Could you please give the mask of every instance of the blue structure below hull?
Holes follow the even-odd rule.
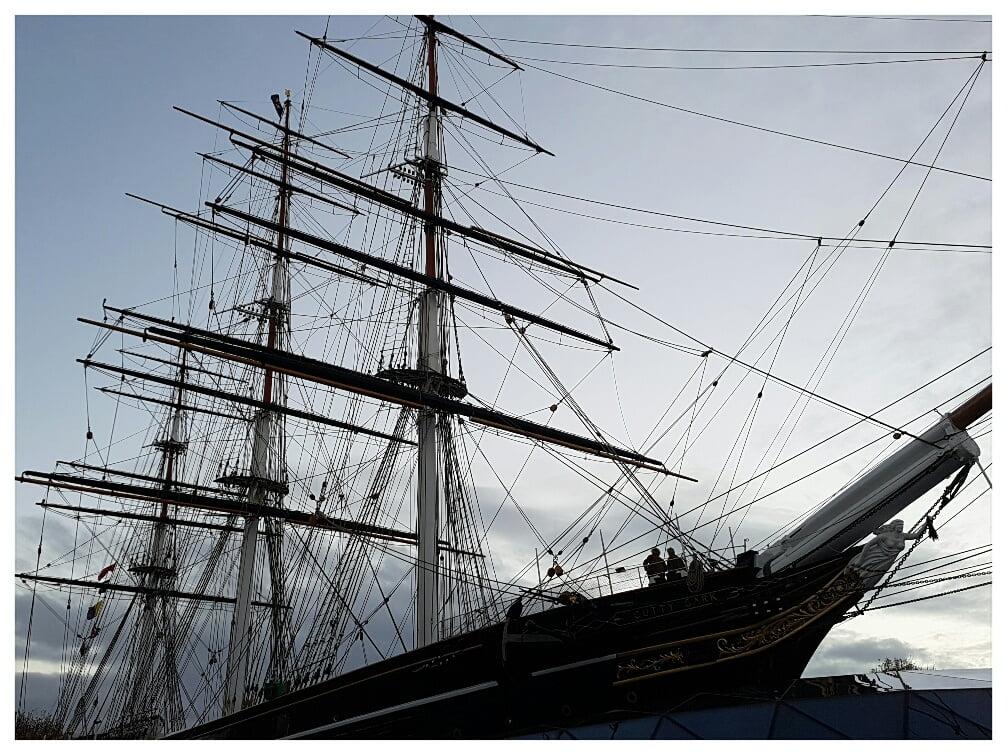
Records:
[[[753,691],[750,698],[745,692],[719,699],[711,697],[656,714],[550,730],[525,736],[520,739],[636,740],[661,739],[764,740],[773,739],[991,740],[992,736],[992,687],[938,688],[901,688],[897,677],[855,675],[797,680],[789,690],[776,696]],[[886,689],[876,681],[883,678],[896,687]]]

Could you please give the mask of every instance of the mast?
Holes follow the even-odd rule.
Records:
[[[274,401],[274,371],[267,365],[264,373],[262,408],[257,413],[254,420],[251,471],[248,488],[249,511],[245,518],[241,544],[235,605],[230,632],[222,709],[222,715],[226,716],[244,707],[244,693],[247,683],[251,646],[251,616],[252,590],[261,512],[268,491],[280,492],[279,482],[272,478],[270,469],[280,470],[280,464],[270,465],[276,413],[271,406]],[[266,303],[268,326],[267,349],[276,349],[280,327],[288,325],[289,299],[287,284],[287,258],[279,251],[274,257],[270,293]],[[279,682],[283,667],[282,654],[282,629],[278,613],[281,609],[274,609],[271,622],[272,640],[268,677],[270,682]],[[278,203],[278,221],[277,250],[286,250],[287,240],[284,231],[288,222],[287,161],[281,161],[281,176]],[[274,95],[274,104],[284,117],[282,154],[286,157],[290,148],[290,94],[289,89],[282,107],[278,96]],[[279,587],[280,575],[271,574],[275,604]],[[268,539],[274,526],[267,520],[266,529]],[[271,572],[276,561],[270,553]],[[268,542],[267,547],[272,551],[275,546]]]
[[[439,418],[434,410],[423,406],[417,413],[418,442],[417,525],[418,547],[416,573],[416,647],[425,646],[437,640],[438,588],[438,554],[437,539],[440,515],[437,424]],[[436,103],[437,91],[436,37],[432,25],[427,25],[425,34],[427,54],[428,92],[430,96],[424,127],[422,170],[425,213],[430,217],[436,214],[440,197],[440,164],[439,157],[440,117]],[[428,285],[420,296],[418,326],[418,369],[425,378],[423,388],[441,394],[438,378],[443,371],[443,348],[440,325],[440,291]],[[430,279],[439,279],[437,252],[438,227],[428,220],[424,225],[425,259],[425,274]]]
[[[161,504],[145,559],[131,564],[129,570],[140,577],[140,585],[149,590],[144,599],[136,652],[133,657],[133,679],[129,702],[123,713],[123,723],[154,713],[153,702],[160,701],[170,706],[177,696],[174,687],[178,684],[175,656],[175,634],[170,627],[175,617],[173,594],[176,574],[173,549],[165,549],[170,522],[167,498]],[[182,388],[178,387],[176,401],[169,417],[167,437],[155,444],[162,451],[163,480],[162,489],[167,495],[174,486],[176,462],[188,446],[182,438]],[[158,686],[158,694],[152,695],[151,674],[156,665],[158,643],[162,646],[163,660],[161,666],[163,689]],[[161,726],[170,729],[181,724],[170,712],[168,721],[161,719]],[[184,352],[179,375],[184,376],[186,368]]]
[[[138,632],[129,651],[127,665],[123,671],[126,687],[115,711],[108,714],[107,719],[119,727],[138,728],[148,737],[156,737],[184,724],[178,686],[178,670],[175,641],[176,600],[180,594],[175,589],[176,570],[175,563],[174,522],[169,516],[169,502],[176,485],[177,472],[187,447],[183,439],[182,388],[178,387],[171,402],[164,437],[152,444],[160,453],[159,476],[144,476],[158,483],[156,490],[162,497],[154,515],[137,515],[152,524],[145,550],[120,566],[136,576],[136,585],[126,588],[142,596]],[[70,732],[79,727],[87,714],[85,693],[79,700],[69,727]],[[120,586],[98,581],[71,581],[100,591],[118,590]],[[186,373],[185,352],[177,367],[181,377]],[[84,649],[99,629],[97,617],[92,634],[86,638]],[[33,579],[46,579],[36,575]]]

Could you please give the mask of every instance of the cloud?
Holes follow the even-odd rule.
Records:
[[[63,649],[65,628],[61,615],[66,608],[54,605],[49,597],[40,595],[35,597],[34,613],[31,611],[32,595],[19,582],[15,597],[15,660],[14,665],[16,700],[17,708],[37,712],[50,711],[54,709],[60,685],[60,660]],[[25,673],[25,642],[31,624],[31,651],[29,672]]]
[[[195,56],[177,56],[180,22],[186,39],[205,34],[216,51],[234,41],[229,61],[252,48],[262,70],[284,71],[286,20],[246,18],[144,21],[143,34],[126,32],[137,20],[39,19],[18,22],[17,71],[40,96],[19,103],[17,155],[32,171],[18,171],[17,368],[17,453],[35,468],[70,445],[70,433],[90,428],[122,431],[127,419],[78,400],[80,373],[62,368],[82,343],[67,325],[107,295],[114,304],[153,301],[170,292],[172,256],[171,225],[152,227],[149,214],[124,212],[106,199],[149,182],[162,198],[189,196],[200,167],[178,157],[206,146],[207,135],[150,116],[150,105],[178,95],[197,103],[260,86],[244,63],[226,71]],[[900,165],[665,109],[527,73],[520,94],[530,113],[529,125],[559,156],[511,166],[506,178],[559,193],[533,200],[562,205],[562,193],[752,226],[839,234],[858,222]],[[617,223],[558,215],[548,234],[574,257],[641,286],[634,303],[731,354],[811,249],[805,241],[677,234],[634,226],[658,220],[595,205],[588,209]],[[788,73],[790,86],[780,86],[769,71],[723,71],[683,76],[672,93],[653,72],[619,68],[601,73],[614,84],[715,114],[906,156],[961,82],[954,65],[932,64],[933,77],[919,76],[913,66],[859,66]],[[990,342],[990,256],[894,250],[818,391],[859,410],[873,411]],[[496,518],[489,542],[500,579],[536,583],[536,551],[544,570],[552,560],[542,552],[559,539],[568,579],[577,580],[601,555],[601,534],[625,544],[609,552],[611,566],[634,564],[660,534],[618,502],[604,524],[562,535],[568,523],[595,500],[599,491],[574,474],[554,476],[523,467],[526,449],[485,434],[499,476],[473,474],[486,524],[510,483],[534,529],[508,500]],[[990,592],[980,589],[865,616],[832,631],[809,670],[866,671],[882,656],[911,655],[924,663],[970,665],[990,656]],[[696,362],[620,331],[612,333],[624,351],[611,372],[595,351],[556,349],[563,382],[612,436],[641,441]],[[675,487],[676,512],[686,512],[762,466],[756,462],[793,397],[769,385],[749,434],[743,424],[763,379],[735,365],[692,429],[684,470],[703,482]],[[835,41],[836,20],[807,18],[671,18],[564,18],[497,17],[489,31],[582,41],[613,35],[633,45],[687,33],[724,46],[728,39],[776,46],[797,38]],[[917,202],[918,179],[901,181],[872,214],[862,237],[913,239],[982,243],[990,239],[990,187],[931,173]],[[800,383],[821,354],[809,345],[827,341],[883,251],[853,245],[791,324],[772,371]],[[522,353],[508,366],[473,340],[464,353],[468,386],[486,400],[510,371],[500,405],[542,421],[557,391],[517,374],[518,366],[541,380],[531,356]],[[758,503],[742,522],[731,520],[734,543],[753,545],[832,493],[863,461],[860,456]],[[501,297],[551,316],[563,307],[512,266],[481,256],[479,275],[451,239],[452,274],[467,285],[487,271]],[[61,658],[67,594],[51,588],[32,616],[32,660],[43,670]],[[984,111],[948,143],[958,151],[947,163],[989,174],[989,79],[976,88]],[[782,459],[850,422],[849,416],[813,402],[786,443]],[[95,536],[85,523],[47,514],[43,566]],[[22,485],[17,495],[17,570],[34,569],[40,514]],[[917,24],[905,38],[989,47],[983,24]],[[729,508],[816,469],[827,453],[818,450],[731,497]],[[398,647],[382,599],[367,577],[354,609],[379,610],[368,628],[379,647]],[[648,336],[687,340],[597,291],[603,314]],[[892,411],[900,422],[969,384],[956,377]],[[393,559],[375,559],[381,585],[390,590],[410,563],[409,550],[396,548]],[[989,523],[966,528],[964,517],[942,533],[941,549],[971,538],[989,540]],[[411,467],[404,463],[397,526],[412,529]],[[15,597],[15,643],[26,638],[31,595],[19,585]],[[40,126],[61,118],[73,101],[77,127],[55,142]],[[204,293],[215,266],[198,264],[194,244],[190,279],[178,283]],[[304,453],[312,471],[338,457],[342,439]],[[410,579],[387,601],[394,614],[409,616]],[[102,91],[117,91],[122,112],[111,129]],[[338,96],[348,111],[370,103],[347,87]],[[54,696],[53,676],[33,671],[40,696]],[[375,323],[365,309],[362,352],[372,348]],[[583,433],[563,402],[556,425]],[[339,18],[348,38],[373,20]],[[490,336],[500,321],[484,313],[472,323]],[[599,331],[590,313],[575,313],[571,325]],[[212,641],[195,633],[192,641],[204,663]],[[123,67],[107,55],[112,45],[136,65]],[[721,399],[736,382],[743,387],[722,412]],[[110,547],[134,556],[140,547],[109,540]],[[666,481],[655,496],[667,504],[675,484]],[[465,195],[483,203],[491,181]],[[354,473],[349,488],[366,488],[367,473]],[[312,312],[313,297],[296,301],[297,313]],[[108,169],[97,174],[78,170],[88,160]],[[356,222],[353,243],[374,226]],[[774,326],[744,356],[763,349]],[[725,422],[697,435],[713,415]],[[710,520],[721,510],[721,499],[703,513]],[[248,46],[249,34],[276,43]],[[724,364],[715,354],[706,381]],[[744,436],[750,444],[742,454],[732,445]],[[487,213],[470,222],[498,225]],[[340,558],[338,544],[321,561]],[[318,101],[331,82],[321,77]],[[364,660],[358,642],[351,662]],[[681,523],[691,528],[700,508]],[[88,598],[75,593],[73,611]],[[495,269],[507,269],[499,289]],[[912,207],[906,229],[898,221]],[[68,66],[85,75],[67,78]]]
[[[927,661],[923,658],[929,655],[925,649],[917,647],[898,638],[863,635],[854,631],[839,628],[835,628],[823,642],[803,673],[803,677],[809,677],[860,673],[867,672],[883,658],[913,658],[919,663]]]

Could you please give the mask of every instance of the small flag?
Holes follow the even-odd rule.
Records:
[[[282,118],[284,114],[284,110],[279,94],[274,94],[270,97],[278,114],[278,117]]]
[[[99,600],[98,602],[88,609],[87,616],[87,620],[91,620],[98,616],[103,604],[103,600]]]
[[[115,563],[107,566],[100,571],[97,578],[100,582],[106,575],[114,571],[116,567]]]

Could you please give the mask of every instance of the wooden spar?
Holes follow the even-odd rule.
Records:
[[[293,238],[316,247],[375,267],[405,278],[497,311],[537,324],[563,334],[616,351],[617,347],[609,342],[519,308],[504,303],[494,298],[385,260],[353,249],[334,241],[327,240],[296,229],[288,229],[288,234]],[[233,208],[209,202],[205,203],[216,212],[258,225],[266,229],[274,229],[278,224]]]
[[[296,30],[296,33],[322,49],[339,56],[372,73],[396,84],[405,90],[427,101],[433,105],[458,114],[513,140],[532,148],[538,152],[553,156],[554,154],[529,139],[502,127],[438,95],[432,93],[353,55],[328,44],[324,41]]]
[[[320,249],[385,271],[402,278],[420,283],[487,308],[611,350],[618,352],[620,348],[611,343],[467,288],[439,279],[430,279],[425,274],[328,240],[288,229],[288,233]],[[307,255],[281,250],[267,240],[204,219],[132,194],[126,195],[156,205],[172,217],[188,224],[228,236],[234,239],[284,256],[290,259],[353,278],[373,285],[388,286],[393,284],[365,276],[355,271],[330,264]],[[276,224],[249,214],[247,220],[268,229],[273,229]],[[219,212],[245,218],[246,214],[223,206],[210,205]]]
[[[195,372],[221,379],[231,381],[236,380],[235,376],[227,375],[208,370],[204,368],[190,365],[183,365],[183,363],[149,354],[140,353],[120,348],[117,352],[124,355],[134,357],[146,361],[151,361],[166,365],[175,368],[183,369],[187,372]]]
[[[258,367],[269,365],[290,375],[337,388],[414,408],[426,406],[466,416],[505,431],[535,438],[562,446],[639,466],[646,464],[656,465],[664,475],[679,475],[666,470],[659,461],[591,439],[443,397],[389,381],[288,353],[265,354],[262,348],[233,338],[209,334],[212,346],[195,343],[200,338],[193,335],[196,329],[189,329],[185,335],[152,327],[142,333],[111,325],[80,318],[82,322],[185,348]],[[159,319],[133,312],[131,315],[166,323]],[[119,367],[107,366],[109,371],[120,372]]]
[[[205,160],[222,165],[254,177],[279,187],[283,184],[280,179],[254,170],[248,167],[229,162],[207,153],[196,153]],[[286,186],[287,190],[296,192],[302,195],[347,211],[355,215],[361,215],[360,211],[354,207],[331,198],[288,183]]]
[[[373,277],[367,276],[344,267],[332,264],[311,256],[289,251],[284,254],[288,259],[305,264],[309,266],[348,277],[369,285],[390,288],[396,288],[409,291],[405,284],[397,284],[390,281],[383,281]]]
[[[35,471],[25,471],[16,481],[81,492],[126,498],[134,500],[241,516],[272,517],[294,524],[310,526],[326,530],[334,530],[364,536],[395,540],[408,544],[415,542],[415,536],[407,532],[316,515],[311,513],[260,504],[253,513],[247,500],[227,499],[175,490],[166,490],[56,473],[43,473]]]
[[[416,18],[429,27],[435,30],[454,37],[475,48],[508,65],[519,71],[524,70],[521,66],[508,58],[461,33],[428,15],[415,15]]]
[[[460,235],[578,277],[591,279],[595,281],[608,280],[628,285],[616,278],[578,263],[560,257],[545,250],[475,226],[465,226],[417,207],[408,201],[357,179],[297,155],[291,165],[296,171],[409,215],[451,231]],[[264,143],[263,148],[256,151],[260,156],[274,160],[280,159],[268,151],[277,149],[272,144]]]
[[[347,430],[377,437],[390,441],[414,446],[414,441],[389,435],[382,432],[332,419],[328,417],[260,401],[193,383],[183,382],[153,374],[113,365],[86,360],[77,360],[87,367],[93,367],[178,388],[216,398],[235,402],[261,410],[266,410]],[[95,322],[83,320],[91,325]]]
[[[854,545],[950,476],[958,473],[964,477],[968,468],[979,460],[981,450],[965,429],[957,427],[950,421],[950,415],[945,415],[912,440],[886,456],[841,489],[795,527],[790,528],[787,535],[760,552],[756,559],[756,566],[764,570],[765,575],[791,567],[823,561]],[[968,424],[989,410],[991,394],[988,387],[952,413]]]
[[[542,249],[478,227],[461,225],[440,216],[430,216],[407,200],[395,194],[302,156],[293,154],[286,157],[290,169],[318,180],[412,216],[448,229],[461,235],[580,277],[612,281],[631,288],[638,288],[612,276],[576,262],[570,261]],[[263,158],[279,162],[284,160],[276,145],[221,123],[176,106],[175,110],[226,131],[230,134],[232,143]],[[236,134],[255,143],[251,145],[244,144],[234,139]]]
[[[278,148],[271,142],[233,127],[206,117],[185,109],[178,106],[173,106],[173,109],[188,116],[218,128],[228,133],[232,139],[236,135],[246,139],[250,140],[260,146],[267,147],[277,150]],[[305,138],[303,134],[298,136]],[[279,128],[279,125],[273,124]],[[276,158],[279,160],[283,158]]]
[[[324,175],[333,179],[331,183],[358,193],[366,191],[377,197],[384,197],[387,202],[409,203],[397,195],[346,174],[341,173],[325,165],[301,156],[289,155],[292,166],[298,165],[297,170],[320,179]],[[266,153],[271,152],[281,152],[276,145],[269,141],[177,106],[173,106],[174,110],[227,132],[231,137],[232,143],[254,152],[264,151],[260,155],[279,161],[283,157]],[[254,146],[245,145],[233,140],[236,135],[253,142]],[[347,183],[346,188],[337,183],[335,178]],[[306,168],[319,173],[309,172]]]
[[[582,265],[564,260],[560,257],[492,232],[463,226],[443,218],[428,218],[417,208],[407,201],[396,195],[318,163],[296,155],[277,155],[263,152],[264,156],[279,161],[286,160],[291,169],[331,183],[344,189],[386,205],[417,216],[460,234],[513,253],[579,276],[590,274],[600,280],[606,279],[625,285],[629,285],[622,281]],[[273,143],[180,107],[174,106],[175,110],[228,132],[232,136],[237,135],[249,140],[265,150],[277,152],[278,148]],[[294,132],[299,138],[308,139],[305,135]],[[530,256],[529,250],[534,250],[535,254]],[[421,93],[426,94],[424,90],[417,88]]]
[[[167,496],[163,490],[123,484],[111,484],[104,486],[88,486],[87,483],[103,483],[86,477],[42,473],[34,471],[27,471],[14,479],[18,482],[29,483],[85,493],[117,497],[213,512],[225,515],[240,515],[245,512],[222,508],[235,502],[219,499],[220,506],[203,506],[215,497],[195,497],[190,500]],[[292,525],[342,533],[412,546],[416,545],[416,534],[400,530],[281,508],[267,507],[263,514],[281,519]],[[210,523],[97,508],[87,508],[38,502],[41,507],[123,518],[210,529],[241,532],[242,528],[221,523]],[[456,548],[443,541],[439,541],[439,548],[445,551],[485,559],[485,554]],[[182,488],[212,490],[205,487],[179,484]]]
[[[181,222],[234,239],[243,243],[263,249],[288,258],[371,285],[388,287],[396,284],[364,275],[354,270],[323,261],[303,254],[282,250],[270,241],[252,235],[245,231],[240,231],[170,207],[156,203],[136,195],[126,194],[130,197],[159,206],[164,213]]]
[[[242,528],[224,523],[174,518],[161,518],[160,516],[148,515],[121,510],[113,510],[95,507],[85,507],[55,504],[45,501],[35,503],[42,508],[74,512],[83,514],[106,515],[118,519],[126,519],[150,522],[160,522],[168,525],[188,527],[220,531],[241,532]]]
[[[992,384],[989,385],[948,414],[948,419],[957,429],[964,430],[970,425],[992,409]]]
[[[141,402],[159,404],[165,406],[175,407],[180,410],[185,411],[189,411],[205,415],[220,417],[238,421],[247,422],[248,418],[237,415],[190,405],[181,404],[151,396],[120,391],[106,387],[98,387],[97,390],[103,393],[116,395],[134,399]]]
[[[540,255],[549,254],[544,250],[521,241],[509,238],[498,233],[478,226],[469,226],[470,230],[500,242],[504,242]],[[598,282],[607,280],[639,292],[639,287],[610,275],[577,263],[572,262],[569,264],[574,265],[584,272],[596,277]]]
[[[223,596],[217,596],[163,589],[159,587],[146,587],[126,584],[54,577],[24,573],[17,573],[14,577],[22,579],[61,585],[90,588],[104,588],[108,591],[149,595],[154,594],[165,597],[205,601],[217,603],[234,603],[236,599]],[[253,602],[255,606],[269,607],[274,605],[262,602]]]
[[[609,277],[578,264],[559,259],[543,250],[536,250],[536,254],[530,254],[528,250],[515,244],[509,246],[507,238],[485,232],[477,233],[472,229],[444,218],[432,217],[402,198],[365,181],[334,169],[321,163],[293,154],[283,155],[273,143],[179,107],[174,106],[178,112],[217,127],[233,135],[238,135],[253,142],[258,146],[251,151],[265,158],[286,163],[290,169],[332,184],[346,191],[402,213],[451,230],[465,236],[480,240],[490,245],[579,277],[584,277],[586,271],[604,279]]]
[[[636,453],[567,432],[440,396],[436,394],[309,358],[276,350],[268,350],[240,339],[173,323],[150,315],[107,307],[110,311],[160,324],[175,330],[169,331],[154,327],[141,333],[116,326],[80,318],[81,322],[127,333],[143,338],[154,339],[177,346],[188,345],[202,352],[260,367],[278,367],[289,374],[369,396],[416,408],[423,407],[459,414],[484,421],[506,431],[527,435],[534,433],[536,438],[607,457],[637,464],[642,462],[661,466],[660,462]],[[110,365],[109,370],[120,372],[120,368]]]
[[[267,117],[262,116],[233,104],[222,100],[218,100],[219,104],[230,109],[244,114],[276,128],[287,136],[294,137],[300,141],[305,141],[337,154],[345,158],[350,158],[350,155],[338,149],[313,138],[307,136],[295,130],[290,129],[289,125],[280,124]]]
[[[509,426],[491,419],[475,416],[469,418],[477,423],[505,432],[514,433],[545,442],[564,446],[571,449],[604,457],[619,462],[624,462],[645,469],[692,482],[698,482],[698,480],[685,475],[670,471],[660,462],[651,463],[638,461],[631,461],[615,454],[607,454],[586,446],[582,446],[572,443],[565,443],[532,431],[520,432]]]
[[[416,408],[426,406],[471,418],[510,433],[534,437],[540,440],[609,459],[625,462],[634,466],[653,465],[664,475],[687,478],[667,470],[660,461],[568,432],[555,429],[498,412],[475,406],[379,378],[290,353],[266,352],[261,347],[233,338],[181,326],[149,315],[107,307],[111,311],[165,325],[183,332],[172,333],[153,327],[142,332],[79,317],[80,322],[145,338],[250,365],[263,366],[267,364],[289,375],[397,404]],[[205,344],[194,343],[203,334]],[[114,366],[108,369],[117,372],[121,369]]]
[[[172,506],[189,507],[236,515],[246,514],[249,508],[247,503],[237,499],[223,498],[229,493],[225,491],[216,491],[220,496],[205,495],[185,490],[158,488],[60,473],[46,473],[28,470],[15,478],[19,482],[30,483],[91,493],[117,496],[135,500],[162,503]],[[267,510],[279,516],[283,516],[284,510],[263,505],[260,509]],[[294,514],[301,514],[290,510]]]
[[[141,338],[175,346],[180,346],[188,350],[248,365],[261,367],[266,363],[261,359],[249,359],[233,355],[217,350],[181,342],[178,337],[168,338],[144,331],[140,332],[125,328],[84,318],[78,318],[79,322],[128,334]],[[350,391],[366,396],[415,408],[422,406],[418,403],[403,400],[399,401],[385,394],[359,388],[354,388],[348,385],[334,381],[291,370],[285,370],[286,375],[301,378],[339,389]],[[153,318],[134,312],[126,313],[148,319]],[[152,319],[163,322],[159,319]]]
[[[571,261],[540,248],[479,227],[462,225],[444,217],[428,213],[401,197],[301,156],[292,156],[291,168],[297,172],[373,201],[479,242],[561,271],[567,274],[596,281],[608,280],[635,288],[624,281],[576,262]],[[251,149],[260,157],[277,161],[281,158],[271,152],[277,150],[274,145],[263,141],[260,147]],[[240,143],[232,140],[236,145],[246,147]]]
[[[57,466],[62,465],[73,467],[79,469],[100,472],[104,475],[109,475],[147,481],[164,485],[168,484],[193,491],[201,490],[219,494],[226,494],[227,492],[207,486],[183,483],[176,481],[169,481],[162,477],[121,470],[79,462],[57,461]]]

